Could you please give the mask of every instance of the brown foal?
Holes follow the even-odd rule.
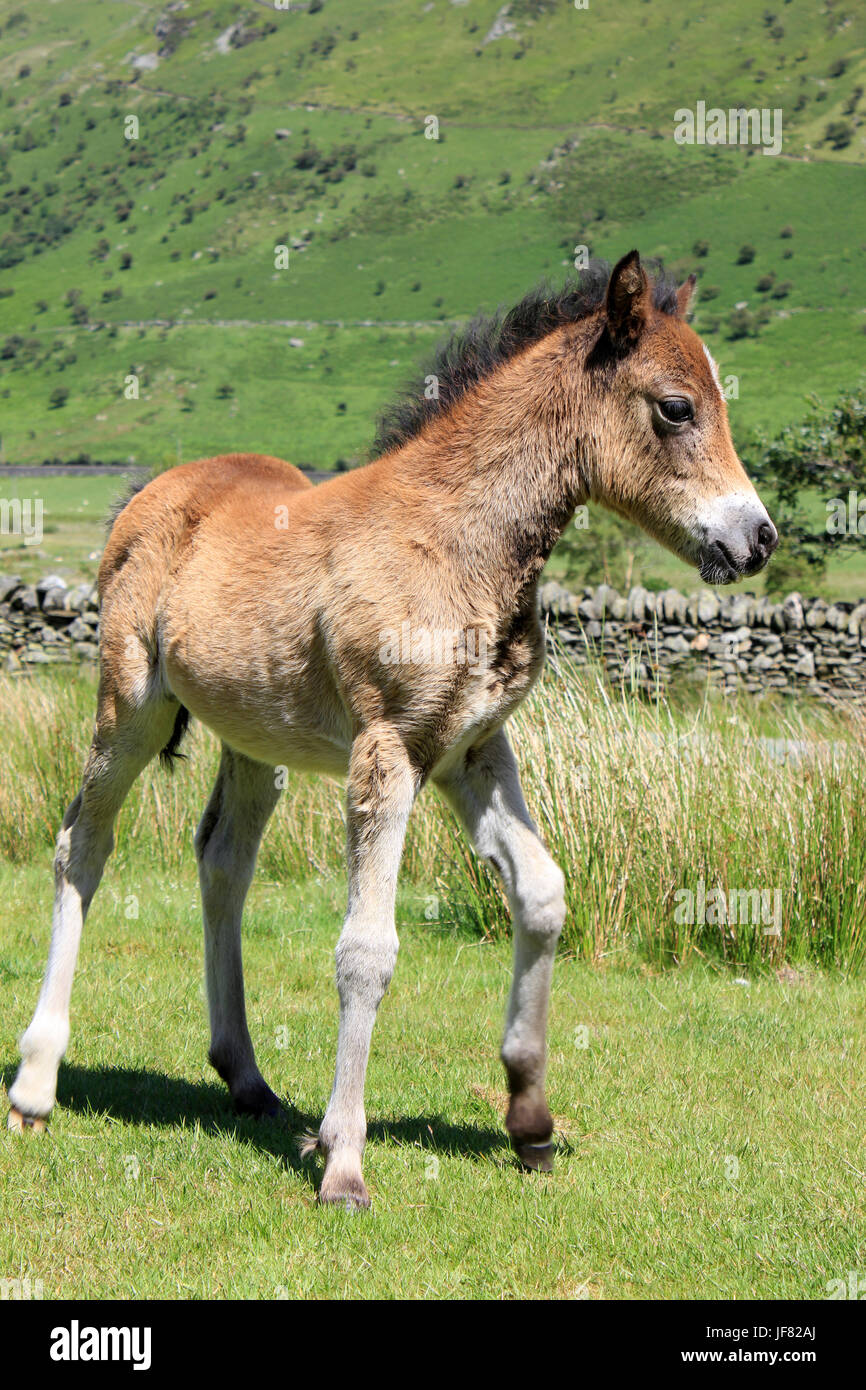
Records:
[[[214,730],[223,744],[216,784],[195,838],[202,893],[212,1061],[241,1110],[273,1114],[279,1104],[259,1072],[245,1018],[240,919],[262,834],[279,795],[275,769],[289,766],[347,776],[348,908],[335,954],[340,1016],[334,1089],[314,1146],[326,1155],[321,1200],[367,1206],[361,1163],[365,1140],[364,1081],[374,1021],[396,961],[395,892],[407,821],[421,786],[431,779],[450,801],[479,851],[501,874],[514,918],[514,972],[502,1048],[511,1096],[506,1125],[518,1156],[532,1169],[552,1167],[552,1121],[545,1097],[546,1023],[553,959],[564,916],[563,876],[542,845],[525,804],[504,724],[540,675],[545,645],[536,610],[536,581],[577,504],[597,500],[634,521],[718,584],[755,573],[775,548],[777,535],[733,448],[716,366],[685,318],[695,278],[678,289],[662,277],[651,279],[633,251],[609,274],[600,267],[558,292],[534,292],[502,318],[476,322],[437,359],[438,396],[405,402],[382,431],[375,461],[314,488],[288,462],[260,455],[228,455],[178,466],[150,481],[116,517],[100,567],[101,674],[95,732],[80,791],[66,812],[57,842],[55,910],[48,966],[34,1017],[21,1041],[22,1064],[10,1092],[12,1128],[41,1128],[55,1101],[57,1070],[68,1041],[70,992],[83,921],[113,843],[113,823],[137,774],[159,752],[171,759],[190,713]]]

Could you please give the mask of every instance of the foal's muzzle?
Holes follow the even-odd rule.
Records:
[[[755,574],[764,567],[778,544],[778,531],[758,502],[747,509],[741,505],[737,506],[731,519],[706,526],[699,552],[699,568],[702,579],[707,583],[716,584],[732,583]]]

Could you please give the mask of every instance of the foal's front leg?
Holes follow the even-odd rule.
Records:
[[[523,798],[515,759],[505,734],[500,731],[479,747],[469,751],[462,766],[439,782],[469,832],[479,856],[491,862],[503,879],[512,913],[514,937],[514,971],[501,1054],[506,1070],[511,1095],[505,1124],[516,1152],[526,1166],[547,1171],[553,1167],[552,1120],[545,1095],[547,1013],[555,952],[565,915],[564,876],[540,841]]]
[[[362,1174],[361,1162],[366,1136],[364,1083],[372,1032],[378,1007],[390,981],[396,961],[398,943],[394,918],[396,883],[408,818],[420,783],[397,735],[387,725],[365,730],[353,743],[348,782],[348,910],[336,951],[336,978],[341,1003],[335,1078],[332,1093],[316,1144],[327,1156],[319,1200],[356,1208],[371,1205]]]

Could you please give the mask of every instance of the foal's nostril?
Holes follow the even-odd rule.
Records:
[[[761,549],[765,550],[768,556],[774,550],[778,542],[778,534],[774,525],[769,520],[759,525],[757,536],[757,541],[758,545]]]
[[[778,534],[775,527],[771,521],[767,520],[760,523],[755,530],[750,559],[750,566],[758,568],[763,567],[778,544]]]

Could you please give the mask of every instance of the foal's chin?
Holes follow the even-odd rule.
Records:
[[[701,551],[697,564],[700,575],[704,583],[716,586],[732,584],[755,575],[765,567],[767,560],[764,558],[744,563],[739,562],[723,544],[716,542]]]

